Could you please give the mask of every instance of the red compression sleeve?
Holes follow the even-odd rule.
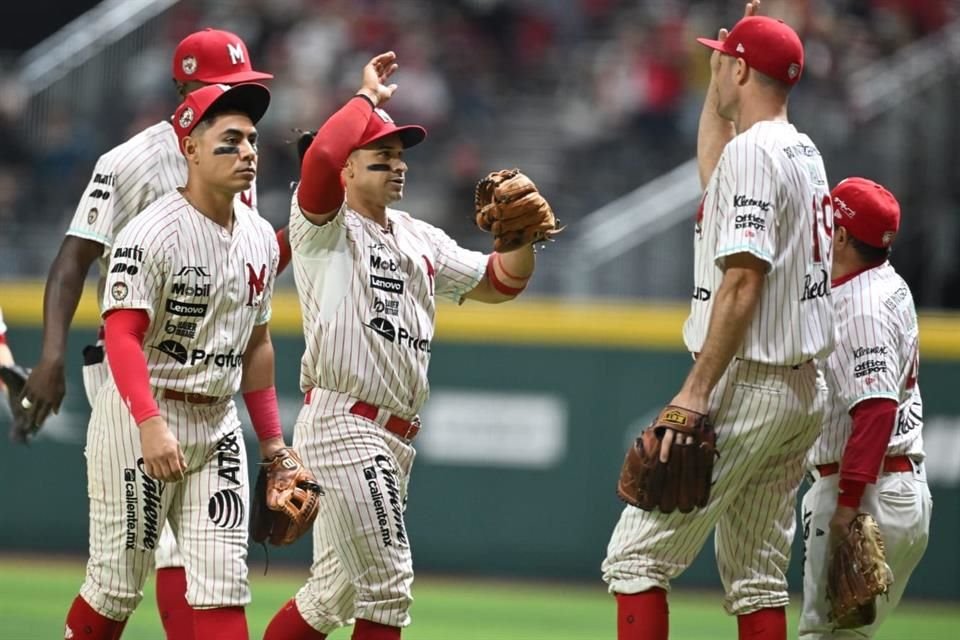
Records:
[[[364,96],[355,96],[325,122],[305,154],[301,169],[301,178],[298,189],[298,203],[303,210],[322,215],[335,209],[343,202],[344,189],[340,179],[340,173],[349,155],[357,146],[368,124],[373,108],[372,102]]]
[[[243,396],[253,426],[259,440],[263,441],[277,437],[282,438],[282,431],[277,396],[274,386],[268,388],[245,392]]]
[[[158,406],[152,395],[146,358],[143,348],[143,341],[150,322],[147,312],[139,309],[121,309],[110,311],[105,317],[105,350],[113,377],[120,394],[138,425],[149,418],[161,415]]]
[[[291,248],[288,237],[288,228],[284,227],[276,232],[276,237],[279,247],[279,259],[277,271],[278,276],[288,265],[292,257]]]
[[[895,400],[884,398],[872,398],[859,403],[850,411],[853,421],[852,432],[846,445],[840,467],[840,493],[837,504],[854,508],[858,507],[866,484],[875,483],[879,474],[895,423],[898,406]]]

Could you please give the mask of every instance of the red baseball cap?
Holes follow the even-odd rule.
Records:
[[[749,67],[789,85],[795,84],[799,79],[803,69],[804,57],[803,45],[795,31],[783,21],[763,16],[750,16],[742,19],[735,25],[724,41],[705,38],[697,38],[698,42],[733,57],[743,58]]]
[[[387,112],[379,108],[375,108],[362,137],[361,141],[357,144],[357,148],[363,147],[371,143],[395,133],[399,134],[401,142],[404,148],[408,148],[417,145],[425,139],[427,132],[423,127],[416,125],[397,126]]]
[[[273,75],[253,70],[246,45],[238,35],[226,31],[207,28],[202,31],[194,32],[182,40],[176,47],[173,58],[173,77],[180,82],[197,81],[211,83],[240,83],[273,78]]]
[[[898,232],[900,221],[900,206],[895,197],[881,185],[865,178],[851,177],[840,182],[832,191],[835,225],[844,227],[855,238],[868,245],[878,248],[888,248]]]
[[[183,147],[182,143],[213,106],[239,111],[248,115],[253,123],[257,123],[266,111],[270,102],[270,92],[264,85],[255,83],[246,83],[229,86],[225,84],[212,84],[191,92],[175,111],[172,123],[178,138],[179,145],[182,153]]]

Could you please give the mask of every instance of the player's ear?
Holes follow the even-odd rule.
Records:
[[[743,85],[747,82],[751,70],[743,58],[736,58],[735,65],[735,79],[738,85]]]
[[[191,136],[188,136],[182,140],[182,148],[181,150],[188,162],[192,162],[195,164],[199,163],[198,140]]]

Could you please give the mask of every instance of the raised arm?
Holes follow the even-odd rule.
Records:
[[[336,214],[344,200],[344,190],[340,174],[349,155],[357,146],[366,128],[373,109],[389,100],[396,88],[395,84],[385,85],[389,78],[398,67],[395,53],[387,52],[374,57],[363,69],[361,86],[356,95],[326,121],[321,127],[304,155],[297,195],[299,205],[304,215],[315,224],[324,224]]]

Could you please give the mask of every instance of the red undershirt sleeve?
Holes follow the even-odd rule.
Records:
[[[871,398],[863,401],[854,406],[851,412],[853,423],[852,432],[847,442],[840,465],[840,472],[838,504],[855,508],[859,506],[866,484],[876,483],[895,423],[898,406],[895,400],[884,398]]]
[[[317,214],[325,214],[338,208],[343,203],[344,191],[340,176],[341,171],[349,155],[357,146],[367,126],[373,110],[373,103],[365,96],[355,96],[327,120],[319,130],[304,156],[301,169],[301,179],[297,190],[298,202],[302,210]]]
[[[151,390],[149,373],[145,354],[143,350],[143,341],[150,322],[148,312],[140,309],[120,309],[107,312],[105,316],[105,335],[104,344],[108,362],[115,382],[119,392],[135,421],[138,425],[152,417],[159,416],[160,412]]]

